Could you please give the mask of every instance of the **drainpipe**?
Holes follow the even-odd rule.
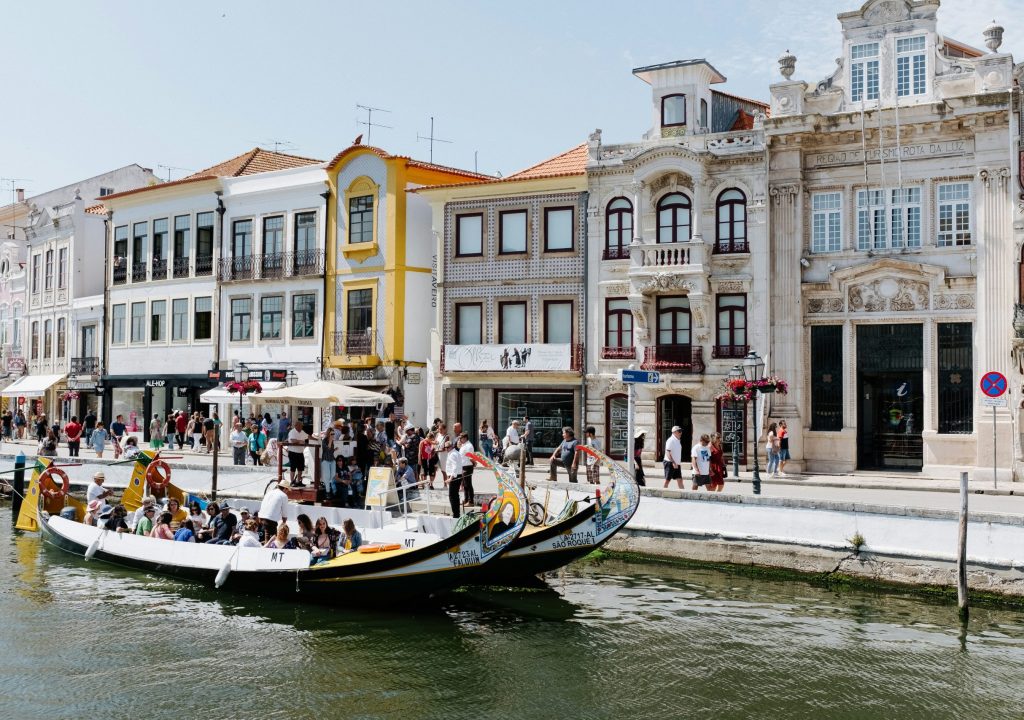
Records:
[[[104,388],[104,393],[100,395],[99,400],[102,405],[102,413],[97,407],[97,417],[102,418],[105,425],[109,424],[107,404],[105,400],[106,388],[102,381],[103,376],[109,374],[106,365],[109,343],[108,323],[110,303],[110,277],[109,273],[112,238],[113,218],[114,214],[113,210],[108,210],[104,224],[104,302],[101,327],[103,338],[100,344],[100,361],[99,365],[100,381],[100,386]]]
[[[327,336],[328,330],[326,320],[326,306],[329,289],[329,279],[327,271],[328,253],[332,251],[328,247],[328,224],[331,220],[330,205],[331,192],[329,183],[325,182],[327,190],[319,195],[324,199],[325,206],[323,228],[324,248],[325,256],[323,272],[323,298],[321,306],[323,321],[321,325],[321,331],[324,335],[321,339],[321,348],[318,379],[323,379],[325,367],[325,360],[327,345]],[[335,308],[335,316],[337,313],[337,308]]]
[[[579,339],[582,348],[581,389],[581,422],[579,426],[580,430],[585,431],[586,424],[587,400],[588,340],[590,323],[589,288],[589,218],[587,214],[589,199],[589,192],[585,191],[581,194],[581,213],[583,214],[585,231],[584,235],[582,252],[583,258],[583,298],[584,320]],[[581,435],[585,435],[583,431]]]
[[[219,371],[221,358],[221,341],[220,328],[222,316],[221,311],[221,284],[219,276],[219,263],[225,257],[223,237],[225,207],[222,196],[223,191],[214,191],[217,198],[218,230],[218,256],[213,268],[215,286],[216,304],[215,302],[217,332],[214,341],[214,369]]]

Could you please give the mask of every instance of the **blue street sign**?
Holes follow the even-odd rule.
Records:
[[[656,384],[660,383],[660,373],[640,370],[621,369],[621,380],[625,383]]]

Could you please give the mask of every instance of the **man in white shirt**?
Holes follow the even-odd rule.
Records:
[[[671,480],[676,480],[680,489],[683,488],[681,465],[682,461],[682,446],[681,442],[682,430],[681,426],[674,426],[668,439],[665,444],[665,451],[663,460],[665,480],[663,488],[667,488]]]
[[[514,462],[518,462],[520,453],[522,448],[520,447],[521,439],[519,429],[520,425],[518,420],[513,420],[506,431],[504,439],[504,449],[503,458],[506,464]]]
[[[232,449],[234,465],[245,465],[246,451],[248,447],[248,437],[243,430],[240,422],[236,420],[233,425],[233,428],[229,438]]]
[[[448,453],[445,464],[445,470],[447,477],[445,480],[449,490],[449,498],[452,509],[452,514],[454,518],[459,518],[461,514],[460,505],[460,491],[462,480],[462,475],[463,459],[462,455],[457,447],[453,447]]]
[[[471,507],[475,505],[475,498],[473,484],[474,461],[466,455],[475,451],[473,444],[469,441],[468,433],[462,432],[458,439],[458,447],[462,460],[463,487],[464,495],[463,505]]]
[[[87,504],[94,500],[98,500],[102,501],[113,494],[113,490],[102,487],[105,480],[104,472],[100,471],[94,474],[93,481],[89,486],[87,490]]]
[[[308,434],[304,432],[302,422],[296,421],[295,426],[289,431],[287,437],[291,486],[298,487],[304,486],[301,480],[305,467],[304,451],[309,438]]]
[[[588,482],[592,484],[599,484],[600,480],[600,466],[597,459],[587,453],[586,458],[586,473]],[[596,428],[589,425],[586,429],[586,436],[585,445],[593,448],[602,452],[603,448],[601,441],[596,438]]]
[[[710,444],[710,436],[707,434],[703,434],[700,439],[699,443],[693,446],[691,450],[691,464],[693,472],[693,484],[692,489],[695,490],[702,486],[707,486],[710,482],[710,461],[711,457]]]
[[[261,503],[258,514],[261,522],[264,526],[266,532],[265,537],[273,537],[276,532],[278,523],[286,518],[288,498],[283,488],[291,486],[286,483],[282,482],[273,485],[268,489]]]

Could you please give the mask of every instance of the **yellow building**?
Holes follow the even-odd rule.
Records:
[[[424,368],[429,355],[430,335],[436,314],[435,276],[437,244],[429,203],[406,190],[426,185],[480,181],[488,176],[397,156],[371,146],[355,144],[341,152],[326,166],[329,186],[324,349],[324,378],[391,393],[397,404],[418,425],[428,425]]]

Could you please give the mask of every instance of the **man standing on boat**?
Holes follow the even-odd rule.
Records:
[[[264,526],[266,533],[266,537],[273,537],[276,532],[278,523],[285,518],[289,499],[283,489],[291,486],[287,481],[281,481],[269,487],[261,503],[258,514],[261,522]]]
[[[462,431],[458,437],[458,448],[462,458],[462,469],[464,493],[464,499],[463,504],[470,507],[475,505],[475,495],[473,485],[473,479],[474,463],[467,454],[475,452],[475,448],[469,439],[468,433]]]
[[[463,458],[457,446],[453,446],[448,453],[445,466],[445,471],[447,475],[445,482],[449,490],[449,497],[453,518],[459,518],[461,514],[461,501],[460,492],[462,481]]]
[[[94,499],[102,501],[113,495],[113,490],[108,488],[104,488],[105,476],[102,471],[97,471],[93,477],[93,481],[89,486],[87,492],[87,503],[91,503]]]
[[[576,483],[578,470],[577,451],[580,442],[575,438],[573,429],[567,426],[562,429],[563,440],[549,458],[549,482],[557,482],[557,468],[560,463],[568,473],[570,483]]]

